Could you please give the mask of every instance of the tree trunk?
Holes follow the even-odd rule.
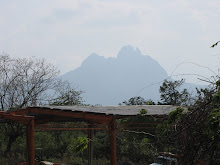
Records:
[[[7,155],[11,150],[12,145],[16,140],[18,137],[19,136],[10,136],[9,139],[6,150],[5,151],[4,155],[6,158]]]

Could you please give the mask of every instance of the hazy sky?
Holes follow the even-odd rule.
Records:
[[[79,66],[84,59],[93,52],[106,57],[116,57],[121,47],[129,44],[140,49],[143,54],[149,55],[160,63],[167,71],[169,75],[196,74],[207,77],[213,76],[213,73],[207,69],[191,64],[195,63],[209,68],[217,74],[217,70],[220,66],[220,45],[213,49],[209,48],[212,44],[220,40],[220,0],[9,0],[0,0],[0,52],[5,52],[14,57],[19,57],[34,56],[47,59],[55,64],[63,73],[74,69]],[[189,81],[199,83],[198,76],[183,76]],[[175,78],[182,78],[182,75]],[[178,67],[177,67],[180,63],[184,63]]]

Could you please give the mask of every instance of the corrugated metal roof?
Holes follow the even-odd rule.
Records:
[[[133,105],[129,106],[43,106],[27,107],[27,109],[30,108],[52,109],[56,110],[65,111],[82,112],[99,114],[102,115],[100,114],[119,116],[134,116],[140,114],[140,112],[143,108],[144,109],[148,112],[147,113],[146,115],[168,115],[169,113],[177,108],[177,106],[165,105]]]

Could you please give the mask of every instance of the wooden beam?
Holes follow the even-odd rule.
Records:
[[[35,163],[35,143],[34,145],[35,141],[34,128],[34,119],[33,119],[28,123],[27,128],[27,134],[26,139],[27,137],[26,141],[27,149],[27,159],[28,165],[34,165]]]
[[[71,122],[73,122],[69,120],[69,121],[68,120],[66,117],[60,117],[56,116],[50,117],[51,116],[47,117],[37,117],[36,115],[35,120],[35,125],[38,124],[40,125],[41,123],[41,125],[52,122]]]
[[[111,155],[110,161],[111,165],[117,165],[117,156],[116,141],[116,120],[117,119],[113,118],[109,125],[109,131],[110,147],[110,157]]]
[[[35,122],[35,130],[40,131],[57,131],[61,130],[65,131],[76,130],[105,130],[109,128],[105,126],[107,125],[101,124],[77,124],[79,123],[75,124],[36,124],[36,120]]]
[[[88,165],[92,165],[93,155],[93,130],[89,129],[91,130],[88,130]]]
[[[6,113],[17,115],[20,115],[25,116],[27,114],[28,110],[26,109],[19,109],[15,111],[10,111],[12,112],[8,111],[10,112],[7,111]]]
[[[0,118],[4,119],[3,118],[3,115],[5,114],[0,112]]]
[[[11,122],[14,122],[23,124],[27,125],[33,118],[32,116],[24,116],[20,115],[8,114],[1,114],[1,118],[8,120]]]
[[[34,130],[39,131],[64,131],[79,130],[86,130],[84,131],[89,130],[105,130],[108,128],[37,128]]]
[[[37,114],[35,115],[39,114],[52,115],[61,117],[72,118],[87,120],[89,121],[107,124],[112,120],[112,116],[108,115],[100,115],[89,113],[84,112],[68,111],[64,111],[52,109],[53,110],[48,109],[34,108],[29,108],[28,111],[28,113],[32,115]]]
[[[36,124],[36,120],[35,122],[35,126],[38,127],[53,127],[58,128],[56,127],[61,128],[63,127],[68,128],[75,128],[77,126],[83,126],[87,128],[88,127],[92,127],[90,128],[94,127],[98,127],[97,126],[101,127],[105,127],[107,125],[103,124],[99,124],[93,123],[94,124],[80,123],[75,123],[71,124],[73,123],[69,124],[71,123],[66,124],[68,123],[63,124],[59,124],[55,123],[51,124]]]

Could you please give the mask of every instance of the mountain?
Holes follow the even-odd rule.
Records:
[[[131,46],[124,46],[119,52],[116,58],[106,58],[93,53],[86,59],[82,63],[80,67],[61,76],[62,79],[71,82],[85,92],[83,95],[84,100],[89,104],[96,105],[94,104],[109,105],[117,105],[125,100],[135,96],[141,96],[147,99],[159,100],[159,87],[163,80],[168,77],[167,72],[161,67],[159,63],[149,56],[143,55],[137,47],[136,49]]]

